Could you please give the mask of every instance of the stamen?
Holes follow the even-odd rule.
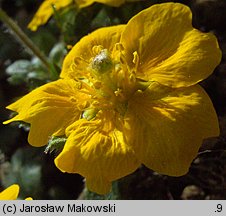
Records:
[[[84,68],[88,66],[86,65],[90,64],[84,59],[80,57],[75,57],[73,60],[72,65],[71,63],[70,68],[69,70],[74,73],[70,73],[73,74],[78,78],[76,79],[81,78],[88,77],[89,75],[89,74],[84,72]]]
[[[135,70],[137,70],[139,63],[139,56],[136,50],[133,54],[133,62],[135,65]]]
[[[86,106],[87,108],[88,102],[84,102],[82,103],[77,105],[77,109],[80,111],[83,111],[85,108]]]
[[[80,82],[76,82],[76,87],[79,91],[82,87],[82,83]]]
[[[117,98],[117,101],[120,103],[117,103],[117,106],[121,103],[123,102],[123,104],[126,100],[125,92],[121,89],[118,88],[117,91],[114,92],[114,93]]]
[[[115,45],[115,49],[118,51],[123,51],[124,49],[123,45],[120,43],[116,43]]]
[[[101,45],[96,45],[92,47],[92,51],[94,55],[94,56],[98,55],[101,51],[102,50],[105,48]]]
[[[77,65],[81,65],[79,64],[84,63],[88,64],[90,63],[83,58],[81,57],[75,57],[74,60],[74,64]]]
[[[120,61],[122,65],[125,65],[126,63],[126,59],[124,55],[122,53],[120,56]]]
[[[122,89],[120,89],[118,88],[114,93],[116,97],[120,96],[124,96],[123,95]]]
[[[136,83],[136,78],[135,71],[132,71],[129,77],[130,82],[132,83]]]

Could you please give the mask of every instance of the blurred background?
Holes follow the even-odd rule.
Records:
[[[155,0],[146,0],[127,3],[118,8],[111,7],[96,3],[79,11],[72,6],[56,12],[46,25],[42,26],[35,32],[28,30],[27,25],[43,0],[0,0],[0,6],[23,30],[36,45],[51,59],[55,72],[59,74],[63,58],[68,53],[67,45],[74,45],[80,38],[98,28],[127,22],[135,14],[153,4],[164,2],[182,2],[191,8],[193,15],[193,26],[204,32],[213,32],[218,39],[223,55],[221,63],[210,77],[201,83],[211,98],[219,118],[221,133],[219,137],[205,140],[197,157],[192,164],[187,175],[180,177],[170,177],[158,174],[144,167],[140,167],[136,172],[126,177],[125,181],[118,184],[121,192],[119,199],[226,199],[226,60],[226,0],[161,1]],[[34,148],[27,143],[28,129],[27,125],[15,123],[16,124],[4,125],[0,124],[0,186],[1,190],[14,183],[18,183],[21,187],[20,194],[20,199],[30,196],[36,199],[83,199],[84,179],[78,174],[64,174],[57,169],[54,164],[54,153],[44,153],[45,148]],[[16,40],[12,33],[4,24],[0,22],[0,118],[1,122],[9,118],[11,113],[4,107],[37,87],[51,81],[44,66],[41,62]],[[85,199],[105,199],[112,198],[93,195]]]

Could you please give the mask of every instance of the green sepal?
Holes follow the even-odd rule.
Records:
[[[53,153],[57,155],[58,154],[61,152],[66,142],[67,138],[65,137],[54,137],[53,135],[49,141],[47,147],[46,147],[44,152],[47,154],[48,153]]]

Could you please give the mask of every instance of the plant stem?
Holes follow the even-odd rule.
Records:
[[[50,69],[50,65],[47,58],[40,50],[28,37],[14,21],[0,8],[0,20],[7,25],[8,28],[12,30],[13,36],[15,36],[19,41],[23,45],[27,48],[29,48],[35,56],[37,56],[46,67],[49,71]]]

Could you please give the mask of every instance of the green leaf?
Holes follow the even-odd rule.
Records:
[[[28,74],[32,67],[32,64],[27,60],[18,60],[13,63],[6,68],[6,72],[10,77],[8,79],[9,83],[15,85],[23,83],[26,79]]]
[[[51,49],[53,46],[57,41],[56,37],[53,32],[49,31],[48,29],[40,28],[38,32],[38,34],[32,34],[31,37],[32,41],[36,44],[43,53],[48,54]]]
[[[33,147],[30,147],[26,148],[21,148],[16,151],[13,155],[11,159],[11,163],[8,163],[8,166],[5,166],[4,174],[2,176],[2,182],[5,187],[7,187],[10,185],[15,183],[20,185],[20,193],[19,195],[21,199],[23,199],[29,196],[33,197],[34,199],[38,199],[42,194],[42,184],[41,179],[42,175],[41,168],[42,163],[41,158],[40,156],[42,151],[39,151],[42,149],[31,148]]]
[[[7,74],[13,76],[11,75],[19,74],[24,75],[24,74],[26,75],[27,73],[31,68],[32,67],[30,61],[26,60],[19,60],[17,61],[16,61],[10,65],[6,68],[6,72]]]
[[[60,42],[56,44],[55,44],[53,48],[51,50],[49,54],[49,58],[51,59],[54,64],[61,68],[62,64],[64,58],[67,53],[67,50],[64,43]]]

